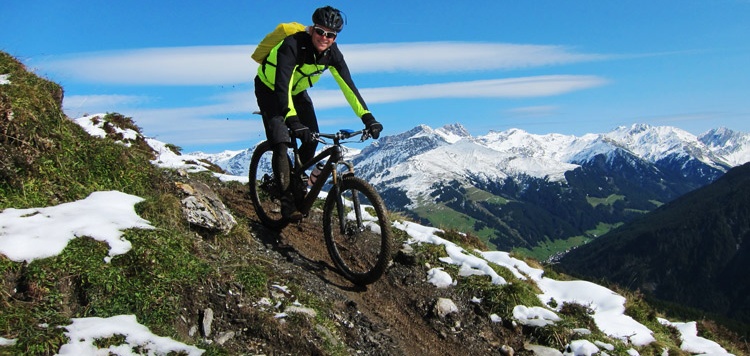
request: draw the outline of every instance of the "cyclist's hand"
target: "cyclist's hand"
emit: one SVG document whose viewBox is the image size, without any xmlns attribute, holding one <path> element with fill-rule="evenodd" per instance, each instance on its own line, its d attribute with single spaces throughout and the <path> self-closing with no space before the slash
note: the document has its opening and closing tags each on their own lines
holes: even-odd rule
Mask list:
<svg viewBox="0 0 750 356">
<path fill-rule="evenodd" d="M 375 119 L 370 112 L 362 116 L 362 121 L 365 125 L 370 134 L 373 139 L 378 139 L 381 131 L 383 130 L 383 126 L 377 121 Z"/>
<path fill-rule="evenodd" d="M 289 116 L 285 121 L 287 125 L 290 129 L 293 136 L 299 139 L 302 143 L 306 143 L 314 141 L 314 137 L 308 127 L 302 124 L 299 120 L 297 116 Z"/>
</svg>

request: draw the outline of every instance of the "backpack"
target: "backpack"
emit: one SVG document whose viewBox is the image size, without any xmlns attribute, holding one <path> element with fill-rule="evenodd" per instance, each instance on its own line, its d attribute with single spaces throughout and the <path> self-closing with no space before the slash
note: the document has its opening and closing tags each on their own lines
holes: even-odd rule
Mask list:
<svg viewBox="0 0 750 356">
<path fill-rule="evenodd" d="M 262 64 L 265 59 L 269 54 L 271 50 L 288 36 L 306 30 L 306 26 L 296 22 L 291 22 L 289 23 L 281 23 L 272 31 L 265 36 L 258 45 L 251 56 L 257 63 Z"/>
</svg>

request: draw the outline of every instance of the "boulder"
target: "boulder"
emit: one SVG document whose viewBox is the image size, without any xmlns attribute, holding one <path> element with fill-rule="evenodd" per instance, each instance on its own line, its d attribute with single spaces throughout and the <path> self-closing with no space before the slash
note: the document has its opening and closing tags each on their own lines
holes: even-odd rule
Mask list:
<svg viewBox="0 0 750 356">
<path fill-rule="evenodd" d="M 183 213 L 190 224 L 206 229 L 213 232 L 227 232 L 233 228 L 237 223 L 232 215 L 214 191 L 206 184 L 198 181 L 194 181 L 189 183 L 183 183 L 179 182 L 175 183 L 183 197 L 181 201 Z"/>
</svg>

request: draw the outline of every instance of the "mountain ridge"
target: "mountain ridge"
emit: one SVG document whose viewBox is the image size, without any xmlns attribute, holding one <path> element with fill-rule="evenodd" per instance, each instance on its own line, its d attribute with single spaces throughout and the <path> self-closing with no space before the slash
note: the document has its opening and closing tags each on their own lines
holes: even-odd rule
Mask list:
<svg viewBox="0 0 750 356">
<path fill-rule="evenodd" d="M 401 211 L 423 222 L 477 232 L 487 242 L 499 249 L 536 249 L 547 243 L 580 237 L 591 238 L 696 188 L 712 182 L 732 167 L 729 162 L 750 161 L 750 135 L 720 127 L 697 137 L 676 127 L 639 124 L 618 127 L 607 133 L 578 136 L 555 134 L 536 135 L 517 128 L 501 131 L 491 131 L 485 135 L 474 137 L 459 123 L 435 129 L 423 124 L 402 133 L 383 137 L 351 156 L 358 173 L 380 191 L 391 210 Z M 220 161 L 205 157 L 234 174 L 244 175 L 250 155 L 244 154 Z M 527 231 L 536 218 L 551 224 L 519 240 L 519 231 Z M 529 216 L 534 210 L 536 217 Z"/>
<path fill-rule="evenodd" d="M 384 137 L 360 151 L 354 158 L 355 162 L 367 166 L 369 157 L 376 151 L 385 149 L 399 142 L 412 141 L 408 146 L 399 145 L 399 155 L 393 156 L 384 162 L 400 163 L 410 158 L 444 145 L 452 145 L 461 140 L 467 140 L 498 152 L 524 157 L 545 158 L 557 163 L 579 164 L 587 161 L 599 154 L 609 153 L 619 148 L 630 151 L 636 156 L 653 163 L 670 158 L 691 157 L 712 167 L 724 171 L 728 168 L 750 161 L 750 134 L 735 131 L 725 128 L 716 128 L 698 136 L 673 126 L 654 126 L 636 123 L 630 126 L 620 126 L 607 133 L 591 133 L 580 136 L 558 134 L 554 133 L 541 135 L 529 133 L 521 129 L 514 128 L 503 131 L 491 131 L 485 135 L 473 137 L 459 122 L 434 129 L 426 125 L 419 125 L 402 133 Z M 236 151 L 226 151 L 218 153 L 207 153 L 199 152 L 189 153 L 210 160 L 226 170 L 230 174 L 243 175 L 242 167 L 247 165 L 249 158 L 244 153 L 253 149 Z M 533 165 L 527 172 L 521 164 L 518 173 L 537 176 L 541 174 L 527 174 L 534 171 Z M 394 153 L 395 149 L 391 149 L 388 153 Z M 244 164 L 231 164 L 238 161 Z"/>
</svg>

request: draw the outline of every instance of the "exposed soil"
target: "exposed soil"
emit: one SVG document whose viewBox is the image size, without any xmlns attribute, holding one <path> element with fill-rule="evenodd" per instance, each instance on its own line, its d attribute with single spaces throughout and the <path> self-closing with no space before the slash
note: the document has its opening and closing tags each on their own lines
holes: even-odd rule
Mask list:
<svg viewBox="0 0 750 356">
<path fill-rule="evenodd" d="M 249 300 L 230 286 L 206 286 L 207 290 L 198 293 L 193 308 L 200 311 L 210 307 L 214 313 L 213 334 L 208 337 L 216 340 L 222 332 L 234 332 L 234 336 L 224 343 L 224 347 L 238 354 L 331 354 L 410 355 L 508 354 L 501 348 L 513 347 L 516 355 L 532 354 L 523 350 L 524 337 L 520 330 L 507 323 L 492 323 L 486 312 L 478 305 L 470 302 L 472 296 L 460 295 L 456 288 L 439 289 L 426 281 L 428 267 L 415 264 L 414 260 L 397 253 L 392 264 L 380 280 L 366 287 L 358 287 L 338 274 L 330 259 L 324 243 L 319 211 L 314 211 L 299 224 L 291 225 L 279 232 L 260 227 L 244 189 L 235 187 L 231 189 L 215 186 L 225 203 L 237 214 L 247 216 L 252 237 L 232 248 L 242 250 L 248 260 L 259 261 L 277 272 L 274 283 L 300 286 L 305 292 L 326 303 L 326 319 L 335 321 L 334 325 L 319 326 L 312 318 L 296 314 L 283 318 L 275 318 L 274 314 L 282 308 L 260 305 L 254 300 Z M 451 298 L 459 308 L 459 312 L 440 317 L 435 313 L 435 304 L 438 298 Z M 275 300 L 284 300 L 283 292 L 288 299 L 283 303 L 290 304 L 295 297 L 293 291 L 282 292 L 278 287 L 269 286 L 269 295 Z M 202 315 L 198 312 L 190 317 L 200 320 Z M 345 346 L 335 343 L 331 344 L 331 340 L 342 340 Z"/>
</svg>

